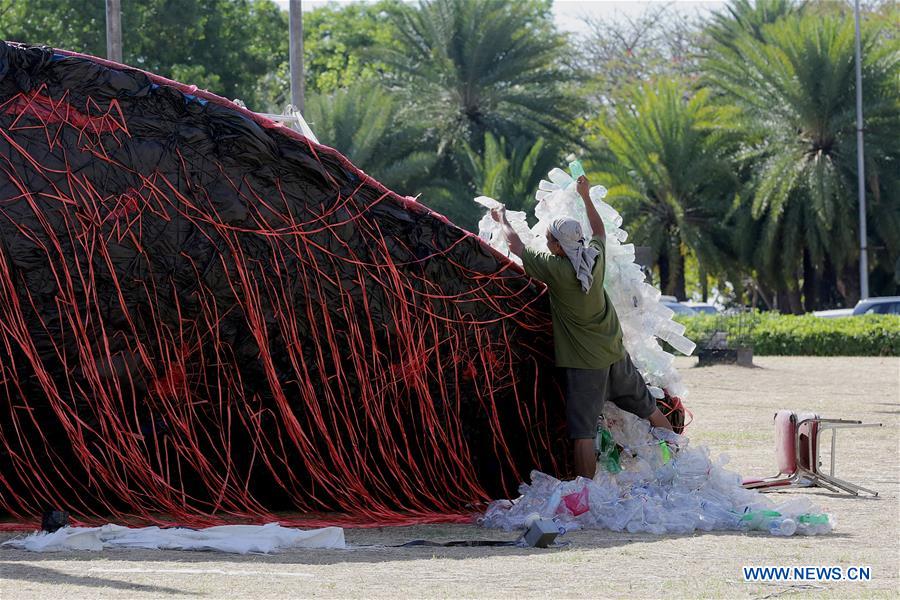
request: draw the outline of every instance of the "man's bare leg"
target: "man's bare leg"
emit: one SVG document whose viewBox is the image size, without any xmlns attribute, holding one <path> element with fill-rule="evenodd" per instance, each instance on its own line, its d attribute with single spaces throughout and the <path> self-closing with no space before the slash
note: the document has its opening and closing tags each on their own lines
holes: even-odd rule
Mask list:
<svg viewBox="0 0 900 600">
<path fill-rule="evenodd" d="M 648 417 L 648 419 L 652 426 L 670 430 L 674 430 L 671 424 L 664 414 L 660 410 L 659 408 L 656 408 L 654 412 Z"/>
<path fill-rule="evenodd" d="M 595 472 L 597 462 L 597 458 L 594 446 L 594 439 L 574 439 L 574 463 L 576 475 L 590 479 L 593 479 Z"/>
</svg>

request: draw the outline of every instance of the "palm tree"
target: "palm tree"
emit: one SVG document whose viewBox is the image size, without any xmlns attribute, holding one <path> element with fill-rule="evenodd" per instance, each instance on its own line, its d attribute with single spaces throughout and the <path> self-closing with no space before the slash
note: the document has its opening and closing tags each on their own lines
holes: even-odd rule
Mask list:
<svg viewBox="0 0 900 600">
<path fill-rule="evenodd" d="M 423 0 L 418 8 L 406 7 L 395 11 L 394 18 L 399 37 L 399 48 L 386 48 L 378 55 L 397 75 L 393 84 L 407 92 L 420 117 L 432 125 L 439 141 L 438 151 L 442 154 L 465 143 L 480 150 L 486 132 L 509 139 L 522 137 L 534 140 L 542 136 L 557 139 L 566 136 L 565 127 L 577 108 L 562 82 L 572 78 L 562 71 L 564 40 L 554 29 L 549 3 L 537 0 L 514 2 L 502 0 Z"/>
<path fill-rule="evenodd" d="M 748 209 L 759 223 L 759 237 L 753 256 L 756 266 L 781 296 L 787 296 L 793 313 L 801 310 L 799 280 L 803 280 L 806 310 L 815 309 L 824 273 L 849 305 L 858 299 L 855 250 L 857 242 L 854 28 L 852 19 L 808 13 L 784 17 L 752 34 L 735 35 L 726 46 L 719 44 L 703 63 L 708 82 L 718 90 L 723 100 L 735 104 L 741 111 L 738 121 L 749 141 L 739 158 L 753 173 Z M 871 217 L 870 245 L 882 248 L 884 256 L 875 255 L 874 267 L 891 269 L 900 251 L 900 189 L 897 178 L 900 156 L 900 96 L 896 84 L 900 69 L 900 58 L 896 41 L 881 35 L 874 27 L 866 27 L 862 39 L 864 104 L 867 124 L 865 155 Z"/>
<path fill-rule="evenodd" d="M 618 103 L 614 120 L 599 126 L 609 154 L 597 164 L 599 172 L 595 178 L 609 187 L 609 199 L 621 212 L 636 243 L 649 246 L 659 269 L 663 293 L 685 298 L 684 263 L 686 251 L 693 252 L 705 273 L 725 268 L 730 252 L 730 242 L 726 224 L 737 196 L 738 180 L 728 160 L 736 146 L 737 138 L 727 125 L 733 121 L 732 110 L 711 103 L 708 89 L 691 94 L 683 81 L 662 80 L 633 89 L 625 102 Z"/>
<path fill-rule="evenodd" d="M 762 31 L 765 26 L 776 22 L 787 16 L 802 14 L 806 7 L 806 3 L 793 0 L 732 0 L 723 10 L 713 13 L 703 32 L 708 37 L 707 51 L 715 51 L 725 49 L 734 49 L 736 41 L 748 36 L 763 43 Z"/>
<path fill-rule="evenodd" d="M 357 166 L 392 190 L 401 194 L 417 197 L 420 201 L 461 227 L 473 229 L 478 219 L 478 209 L 472 201 L 473 189 L 467 181 L 446 174 L 441 168 L 434 138 L 430 135 L 413 108 L 403 103 L 398 95 L 368 81 L 360 81 L 350 87 L 313 95 L 307 99 L 305 116 L 311 128 L 321 142 L 340 151 Z"/>
<path fill-rule="evenodd" d="M 543 138 L 532 144 L 525 140 L 519 139 L 509 144 L 505 138 L 498 139 L 490 133 L 486 133 L 482 152 L 477 152 L 467 144 L 465 150 L 464 164 L 470 179 L 474 182 L 476 193 L 500 200 L 511 210 L 520 210 L 532 214 L 535 202 L 534 194 L 542 177 L 556 164 L 558 155 L 547 147 Z"/>
<path fill-rule="evenodd" d="M 424 127 L 403 107 L 396 97 L 379 87 L 365 82 L 333 92 L 313 95 L 307 99 L 305 117 L 313 131 L 322 143 L 333 147 L 348 157 L 356 165 L 391 189 L 399 193 L 415 195 L 425 186 L 425 179 L 435 163 L 436 155 L 432 148 L 423 145 Z"/>
</svg>

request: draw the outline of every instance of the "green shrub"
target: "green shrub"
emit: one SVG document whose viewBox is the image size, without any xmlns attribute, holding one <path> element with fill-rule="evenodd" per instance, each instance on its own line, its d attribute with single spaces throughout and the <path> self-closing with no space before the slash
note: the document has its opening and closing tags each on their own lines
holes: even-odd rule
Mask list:
<svg viewBox="0 0 900 600">
<path fill-rule="evenodd" d="M 686 336 L 701 345 L 717 330 L 727 331 L 730 346 L 743 345 L 753 346 L 754 355 L 815 356 L 900 356 L 900 315 L 869 315 L 840 318 L 819 318 L 810 314 L 800 316 L 756 312 L 736 316 L 699 315 L 678 318 L 686 327 Z"/>
</svg>

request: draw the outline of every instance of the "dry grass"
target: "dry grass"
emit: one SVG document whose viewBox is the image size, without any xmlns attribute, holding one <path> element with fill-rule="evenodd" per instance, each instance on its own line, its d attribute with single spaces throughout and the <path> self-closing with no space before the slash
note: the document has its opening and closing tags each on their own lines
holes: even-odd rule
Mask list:
<svg viewBox="0 0 900 600">
<path fill-rule="evenodd" d="M 768 475 L 774 471 L 771 428 L 771 414 L 780 407 L 816 411 L 823 415 L 884 422 L 884 429 L 849 432 L 840 437 L 838 472 L 857 471 L 851 479 L 881 491 L 879 499 L 838 496 L 822 491 L 801 491 L 837 517 L 836 533 L 828 537 L 779 539 L 755 534 L 705 534 L 661 537 L 597 531 L 568 534 L 571 545 L 564 549 L 537 550 L 510 548 L 407 548 L 359 547 L 346 551 L 303 551 L 270 556 L 239 556 L 190 552 L 122 551 L 38 555 L 0 548 L 0 598 L 153 598 L 182 596 L 261 598 L 302 597 L 720 597 L 780 598 L 790 596 L 896 598 L 900 589 L 900 481 L 900 361 L 896 358 L 757 358 L 758 369 L 733 367 L 691 368 L 694 359 L 679 359 L 692 394 L 688 402 L 696 417 L 689 431 L 693 444 L 708 444 L 714 456 L 727 451 L 733 468 L 745 474 Z M 873 580 L 865 583 L 838 582 L 790 585 L 746 583 L 742 579 L 742 565 L 871 565 Z M 411 539 L 503 539 L 505 534 L 469 526 L 432 526 L 346 531 L 347 541 L 358 546 L 398 544 Z"/>
</svg>

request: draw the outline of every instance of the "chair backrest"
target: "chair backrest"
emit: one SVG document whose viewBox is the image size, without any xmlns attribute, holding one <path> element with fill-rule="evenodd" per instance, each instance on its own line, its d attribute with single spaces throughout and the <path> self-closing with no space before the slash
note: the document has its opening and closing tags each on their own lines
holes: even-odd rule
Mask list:
<svg viewBox="0 0 900 600">
<path fill-rule="evenodd" d="M 794 412 L 789 410 L 781 410 L 776 413 L 774 418 L 775 428 L 775 440 L 776 462 L 780 474 L 786 475 L 790 475 L 796 472 L 797 468 L 797 461 L 795 445 L 796 421 L 796 416 Z"/>
</svg>

